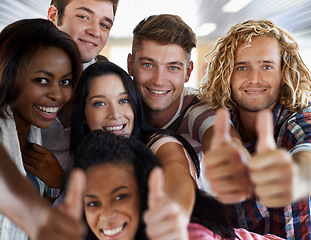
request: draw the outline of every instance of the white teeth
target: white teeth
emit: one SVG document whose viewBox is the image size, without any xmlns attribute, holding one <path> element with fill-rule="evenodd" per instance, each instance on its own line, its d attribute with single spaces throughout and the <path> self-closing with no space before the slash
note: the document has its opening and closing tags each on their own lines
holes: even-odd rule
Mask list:
<svg viewBox="0 0 311 240">
<path fill-rule="evenodd" d="M 111 131 L 116 131 L 121 130 L 124 126 L 125 125 L 120 125 L 120 126 L 106 127 L 105 128 L 106 130 Z"/>
<path fill-rule="evenodd" d="M 245 92 L 252 93 L 260 93 L 260 91 L 255 91 L 257 92 L 253 91 L 247 91 Z"/>
<path fill-rule="evenodd" d="M 58 111 L 59 107 L 50 107 L 36 106 L 36 108 L 43 112 L 47 114 L 53 114 Z"/>
<path fill-rule="evenodd" d="M 90 46 L 96 46 L 94 44 L 87 42 L 85 43 Z"/>
<path fill-rule="evenodd" d="M 168 92 L 166 91 L 160 91 L 152 90 L 150 89 L 151 92 L 157 94 L 164 94 Z"/>
<path fill-rule="evenodd" d="M 117 234 L 121 232 L 123 228 L 123 226 L 121 226 L 119 227 L 114 229 L 104 230 L 103 229 L 104 234 L 108 236 L 112 236 Z"/>
</svg>

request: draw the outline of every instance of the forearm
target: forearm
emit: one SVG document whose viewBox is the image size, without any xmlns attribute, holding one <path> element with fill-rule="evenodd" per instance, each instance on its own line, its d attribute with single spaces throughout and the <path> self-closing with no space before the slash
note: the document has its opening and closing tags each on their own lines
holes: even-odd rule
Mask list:
<svg viewBox="0 0 311 240">
<path fill-rule="evenodd" d="M 195 184 L 193 179 L 190 173 L 188 160 L 183 148 L 180 144 L 173 142 L 169 142 L 162 145 L 156 152 L 156 156 L 161 163 L 164 171 L 164 190 L 168 197 L 173 199 L 184 209 L 186 214 L 190 217 L 195 197 L 195 191 L 194 193 Z"/>
<path fill-rule="evenodd" d="M 190 175 L 185 169 L 183 165 L 177 162 L 173 162 L 168 164 L 164 167 L 164 190 L 168 197 L 174 200 L 185 210 L 186 214 L 190 217 L 191 215 L 195 198 L 195 192 L 194 188 L 195 188 L 193 180 Z"/>
<path fill-rule="evenodd" d="M 300 151 L 293 154 L 293 156 L 294 162 L 297 168 L 297 170 L 295 174 L 295 183 L 294 181 L 295 186 L 294 188 L 295 190 L 295 194 L 294 192 L 295 199 L 298 199 L 307 195 L 310 194 L 311 178 L 311 152 L 307 151 Z"/>
<path fill-rule="evenodd" d="M 34 236 L 34 232 L 37 227 L 37 225 L 42 223 L 47 218 L 48 212 L 48 204 L 42 200 L 38 193 L 29 180 L 20 173 L 16 166 L 5 151 L 1 145 L 0 148 L 0 154 L 1 158 L 0 165 L 0 211 L 13 221 L 17 225 L 31 236 Z"/>
</svg>

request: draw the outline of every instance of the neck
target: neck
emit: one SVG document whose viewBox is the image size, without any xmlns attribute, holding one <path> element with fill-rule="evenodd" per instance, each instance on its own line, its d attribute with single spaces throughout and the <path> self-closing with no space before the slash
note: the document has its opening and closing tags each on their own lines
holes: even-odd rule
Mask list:
<svg viewBox="0 0 311 240">
<path fill-rule="evenodd" d="M 245 142 L 249 142 L 255 139 L 257 135 L 256 128 L 256 117 L 258 112 L 240 111 L 239 112 L 239 133 L 244 143 Z"/>
<path fill-rule="evenodd" d="M 171 108 L 161 111 L 155 111 L 148 109 L 145 106 L 145 116 L 148 123 L 152 126 L 156 128 L 161 128 L 167 124 L 173 117 L 178 109 L 179 104 L 178 103 L 177 108 Z"/>
</svg>

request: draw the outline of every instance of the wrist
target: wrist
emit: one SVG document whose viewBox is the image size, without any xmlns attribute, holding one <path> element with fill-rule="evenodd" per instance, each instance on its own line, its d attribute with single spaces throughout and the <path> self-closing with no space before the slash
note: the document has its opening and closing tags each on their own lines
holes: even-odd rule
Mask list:
<svg viewBox="0 0 311 240">
<path fill-rule="evenodd" d="M 48 196 L 52 198 L 56 198 L 60 195 L 61 191 L 61 189 L 59 188 L 55 188 L 49 187 L 47 184 L 45 187 L 45 192 Z"/>
</svg>

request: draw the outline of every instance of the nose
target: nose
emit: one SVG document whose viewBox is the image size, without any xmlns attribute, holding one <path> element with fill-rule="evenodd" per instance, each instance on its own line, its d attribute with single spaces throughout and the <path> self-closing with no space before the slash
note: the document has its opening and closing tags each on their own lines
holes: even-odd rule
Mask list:
<svg viewBox="0 0 311 240">
<path fill-rule="evenodd" d="M 99 214 L 99 220 L 102 221 L 111 221 L 117 216 L 118 212 L 114 209 L 110 207 L 104 207 L 104 205 L 101 209 L 100 213 Z"/>
<path fill-rule="evenodd" d="M 164 85 L 165 81 L 165 74 L 164 69 L 162 69 L 158 68 L 158 70 L 157 68 L 152 79 L 152 82 L 155 86 L 160 87 Z"/>
<path fill-rule="evenodd" d="M 89 25 L 87 29 L 87 33 L 92 36 L 96 38 L 99 38 L 100 36 L 100 24 L 98 20 L 93 20 L 89 22 Z"/>
<path fill-rule="evenodd" d="M 121 114 L 120 109 L 118 104 L 110 104 L 108 107 L 108 115 L 110 119 L 116 119 L 120 118 Z"/>
<path fill-rule="evenodd" d="M 250 73 L 250 77 L 249 75 L 250 79 L 249 77 L 251 83 L 254 84 L 258 84 L 262 82 L 262 76 L 260 70 L 256 69 L 252 69 Z"/>
<path fill-rule="evenodd" d="M 59 85 L 60 84 L 54 84 L 50 86 L 48 92 L 47 96 L 54 101 L 61 101 L 63 98 L 63 94 L 61 89 Z"/>
</svg>

